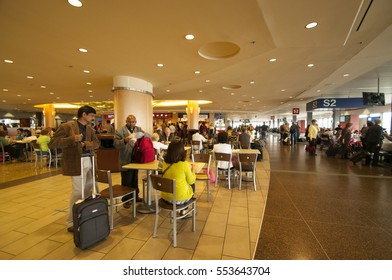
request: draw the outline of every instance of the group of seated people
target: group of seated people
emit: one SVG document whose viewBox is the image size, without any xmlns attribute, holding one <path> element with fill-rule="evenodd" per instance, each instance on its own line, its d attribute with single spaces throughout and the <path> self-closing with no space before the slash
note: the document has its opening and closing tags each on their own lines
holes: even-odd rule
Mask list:
<svg viewBox="0 0 392 280">
<path fill-rule="evenodd" d="M 10 137 L 7 131 L 3 130 L 0 131 L 0 141 L 3 145 L 4 148 L 4 152 L 8 154 L 11 158 L 11 160 L 15 160 L 21 162 L 26 161 L 26 157 L 28 156 L 27 150 L 30 143 L 34 141 L 41 145 L 41 150 L 35 149 L 35 153 L 40 153 L 42 150 L 42 154 L 49 154 L 49 143 L 51 138 L 52 132 L 51 128 L 45 128 L 37 132 L 38 136 L 38 139 L 36 135 L 31 135 L 31 131 L 27 129 L 18 128 L 14 137 Z M 4 154 L 2 160 L 6 160 Z"/>
</svg>

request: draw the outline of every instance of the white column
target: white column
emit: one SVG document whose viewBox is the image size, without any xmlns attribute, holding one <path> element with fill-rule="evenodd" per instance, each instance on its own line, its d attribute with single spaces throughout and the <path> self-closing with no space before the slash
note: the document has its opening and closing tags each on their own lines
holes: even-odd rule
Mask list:
<svg viewBox="0 0 392 280">
<path fill-rule="evenodd" d="M 146 133 L 153 134 L 153 109 L 152 105 L 153 97 L 153 88 L 152 84 L 141 79 L 127 76 L 115 76 L 113 79 L 114 105 L 115 127 L 117 129 L 125 125 L 126 117 L 131 114 L 136 116 L 137 122 L 136 126 L 140 126 Z"/>
</svg>

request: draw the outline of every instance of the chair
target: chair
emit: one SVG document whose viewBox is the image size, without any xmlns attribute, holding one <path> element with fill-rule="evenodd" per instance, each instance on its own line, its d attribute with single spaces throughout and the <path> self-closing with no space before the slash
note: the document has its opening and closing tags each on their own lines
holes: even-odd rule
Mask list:
<svg viewBox="0 0 392 280">
<path fill-rule="evenodd" d="M 62 158 L 62 154 L 61 149 L 56 148 L 54 149 L 55 157 L 55 165 L 56 169 L 58 167 L 58 163 L 61 159 Z"/>
<path fill-rule="evenodd" d="M 227 172 L 228 182 L 228 186 L 230 190 L 231 188 L 231 179 L 230 181 L 231 174 L 231 170 L 230 165 L 231 167 L 232 154 L 224 153 L 219 153 L 215 152 L 214 154 L 214 158 L 216 169 L 216 174 L 215 187 L 219 178 L 219 171 L 223 171 Z M 218 163 L 220 162 L 226 162 L 228 165 L 228 169 L 218 168 Z"/>
<path fill-rule="evenodd" d="M 238 167 L 236 167 L 236 169 L 239 173 L 239 190 L 241 190 L 242 177 L 242 173 L 245 172 L 251 172 L 252 174 L 254 191 L 256 191 L 256 170 L 257 154 L 241 154 L 241 152 L 238 156 Z"/>
<path fill-rule="evenodd" d="M 4 146 L 2 142 L 0 142 L 0 155 L 3 163 L 3 165 L 8 157 L 8 160 L 11 160 L 11 157 L 9 153 L 4 150 Z"/>
<path fill-rule="evenodd" d="M 246 141 L 240 141 L 240 145 L 239 145 L 241 149 L 250 149 L 250 142 Z"/>
<path fill-rule="evenodd" d="M 51 167 L 51 163 L 52 159 L 50 148 L 47 153 L 44 154 L 42 150 L 41 144 L 40 144 L 36 142 L 32 142 L 33 148 L 34 146 L 35 160 L 35 167 L 36 169 L 38 158 L 39 156 L 40 160 L 40 167 L 42 170 L 43 166 L 43 158 L 46 158 L 48 165 L 49 169 Z"/>
<path fill-rule="evenodd" d="M 108 188 L 104 189 L 100 192 L 101 196 L 107 198 L 109 201 L 110 225 L 110 229 L 113 229 L 114 223 L 114 211 L 118 212 L 118 207 L 128 202 L 133 201 L 133 218 L 137 217 L 136 216 L 136 190 L 133 188 L 123 186 L 117 184 L 113 186 L 112 181 L 111 170 L 104 170 L 96 169 L 96 180 L 100 183 L 107 184 Z M 126 195 L 130 195 L 131 197 L 124 201 L 120 200 Z"/>
<path fill-rule="evenodd" d="M 187 202 L 180 205 L 176 205 L 176 179 L 163 178 L 162 176 L 158 175 L 151 174 L 150 176 L 155 196 L 155 203 L 156 207 L 154 228 L 153 237 L 157 237 L 157 233 L 159 214 L 160 210 L 163 209 L 170 211 L 170 215 L 172 220 L 173 228 L 173 247 L 177 247 L 177 220 L 182 219 L 192 213 L 192 231 L 194 232 L 196 228 L 196 198 L 192 198 Z M 173 194 L 173 204 L 169 203 L 162 199 L 163 198 L 158 199 L 158 191 L 162 192 L 171 193 Z M 185 214 L 181 214 L 181 211 L 189 207 L 191 209 Z"/>
<path fill-rule="evenodd" d="M 207 182 L 207 200 L 209 203 L 210 199 L 210 177 L 209 173 L 210 173 L 211 154 L 192 154 L 192 162 L 203 162 L 207 164 L 207 166 L 202 173 L 196 173 L 196 180 L 205 181 Z"/>
<path fill-rule="evenodd" d="M 191 143 L 191 148 L 192 146 L 191 153 L 194 154 L 199 154 L 201 150 L 200 148 L 202 148 L 199 146 L 203 145 L 201 143 L 201 141 L 197 140 L 192 140 Z"/>
</svg>

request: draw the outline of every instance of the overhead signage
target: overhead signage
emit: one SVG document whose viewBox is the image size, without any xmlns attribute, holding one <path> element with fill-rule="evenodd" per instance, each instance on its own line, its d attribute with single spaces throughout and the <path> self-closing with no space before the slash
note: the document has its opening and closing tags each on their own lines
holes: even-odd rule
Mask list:
<svg viewBox="0 0 392 280">
<path fill-rule="evenodd" d="M 359 108 L 366 107 L 363 103 L 363 98 L 323 98 L 321 99 L 317 99 L 306 104 L 306 110 L 309 111 L 320 109 L 340 109 Z"/>
<path fill-rule="evenodd" d="M 300 108 L 292 108 L 292 114 L 300 114 Z"/>
</svg>

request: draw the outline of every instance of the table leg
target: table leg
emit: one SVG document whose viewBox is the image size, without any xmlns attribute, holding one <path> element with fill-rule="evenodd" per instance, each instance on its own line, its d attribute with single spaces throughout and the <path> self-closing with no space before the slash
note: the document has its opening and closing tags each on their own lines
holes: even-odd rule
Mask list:
<svg viewBox="0 0 392 280">
<path fill-rule="evenodd" d="M 152 185 L 150 175 L 152 172 L 151 170 L 147 170 L 147 197 L 143 197 L 143 203 L 138 205 L 137 210 L 140 213 L 146 214 L 150 214 L 155 213 L 156 209 L 155 208 L 155 203 L 152 203 L 151 194 Z"/>
</svg>

